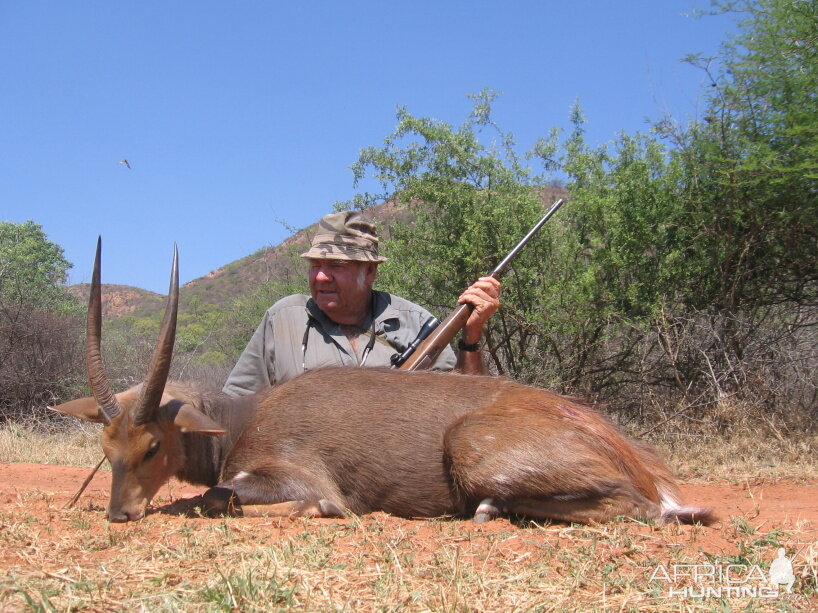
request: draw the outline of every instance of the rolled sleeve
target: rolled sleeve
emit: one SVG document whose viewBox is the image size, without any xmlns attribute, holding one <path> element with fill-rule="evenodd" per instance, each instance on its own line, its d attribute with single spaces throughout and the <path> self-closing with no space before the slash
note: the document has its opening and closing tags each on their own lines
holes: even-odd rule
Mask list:
<svg viewBox="0 0 818 613">
<path fill-rule="evenodd" d="M 271 386 L 271 369 L 274 363 L 274 347 L 265 341 L 270 331 L 269 310 L 264 316 L 228 377 L 223 388 L 223 392 L 232 396 L 241 396 L 253 394 L 261 388 Z"/>
</svg>

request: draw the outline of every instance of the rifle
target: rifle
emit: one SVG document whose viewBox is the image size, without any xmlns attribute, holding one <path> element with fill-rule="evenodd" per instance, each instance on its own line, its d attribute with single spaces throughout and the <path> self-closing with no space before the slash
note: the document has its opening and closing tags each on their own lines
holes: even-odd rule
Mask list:
<svg viewBox="0 0 818 613">
<path fill-rule="evenodd" d="M 441 323 L 433 317 L 426 321 L 422 327 L 417 337 L 402 354 L 395 354 L 392 358 L 392 367 L 410 371 L 425 369 L 431 366 L 439 355 L 464 326 L 471 312 L 472 306 L 468 304 L 461 304 Z M 502 275 L 523 248 L 557 210 L 563 203 L 564 199 L 557 199 L 545 215 L 488 275 L 496 279 Z"/>
</svg>

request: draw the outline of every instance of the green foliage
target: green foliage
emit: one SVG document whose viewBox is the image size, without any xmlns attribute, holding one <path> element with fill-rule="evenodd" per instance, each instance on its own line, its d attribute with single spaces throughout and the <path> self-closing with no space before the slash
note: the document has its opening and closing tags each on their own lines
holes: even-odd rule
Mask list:
<svg viewBox="0 0 818 613">
<path fill-rule="evenodd" d="M 242 286 L 241 290 L 222 307 L 212 304 L 204 304 L 197 296 L 188 304 L 184 314 L 179 315 L 176 352 L 177 362 L 185 367 L 188 363 L 202 372 L 208 368 L 218 369 L 222 381 L 237 360 L 262 318 L 265 311 L 277 300 L 293 293 L 308 293 L 305 264 L 297 255 L 302 249 L 298 246 L 284 256 L 286 264 L 273 279 L 250 287 Z"/>
<path fill-rule="evenodd" d="M 472 96 L 473 111 L 459 127 L 398 109 L 396 129 L 378 146 L 364 148 L 353 168 L 356 185 L 369 176 L 377 180 L 382 193 L 363 193 L 335 208 L 365 208 L 387 198 L 397 203 L 397 220 L 380 230 L 389 261 L 380 267 L 378 286 L 409 298 L 444 317 L 465 287 L 492 269 L 564 191 L 553 186 L 564 180 L 570 201 L 527 246 L 503 279 L 502 309 L 488 322 L 485 337 L 491 367 L 498 373 L 606 401 L 638 419 L 649 420 L 649 411 L 675 402 L 686 408 L 678 412 L 719 429 L 737 421 L 730 408 L 748 400 L 761 414 L 782 417 L 792 406 L 814 415 L 818 393 L 814 375 L 818 362 L 818 25 L 818 0 L 730 0 L 713 4 L 714 12 L 732 11 L 742 17 L 737 37 L 724 45 L 718 58 L 691 56 L 686 60 L 710 76 L 702 119 L 681 128 L 668 119 L 657 123 L 651 134 L 619 134 L 608 146 L 592 148 L 584 141 L 584 120 L 579 103 L 571 111 L 572 130 L 565 136 L 555 128 L 523 154 L 511 134 L 503 131 L 491 116 L 497 95 L 489 89 Z M 237 267 L 226 271 L 219 287 L 235 297 L 218 305 L 204 304 L 197 294 L 186 299 L 179 319 L 175 375 L 192 375 L 192 369 L 228 369 L 235 361 L 266 310 L 276 299 L 308 289 L 296 244 L 288 251 L 264 262 L 269 280 L 245 292 L 248 280 Z M 51 317 L 78 311 L 62 286 L 69 264 L 33 221 L 20 225 L 0 223 L 0 293 L 5 339 L 31 338 L 45 346 L 30 330 L 54 330 Z M 119 389 L 142 379 L 158 332 L 159 315 L 125 317 L 106 323 L 104 350 L 110 376 Z M 7 355 L 21 355 L 8 339 L 0 351 L 0 372 L 9 373 Z M 35 358 L 20 373 L 47 372 Z M 75 334 L 54 334 L 47 338 L 75 338 Z"/>
<path fill-rule="evenodd" d="M 405 209 L 410 222 L 392 227 L 380 283 L 445 315 L 465 286 L 483 273 L 539 218 L 550 171 L 566 176 L 570 201 L 527 249 L 504 280 L 503 307 L 487 327 L 486 338 L 493 368 L 512 377 L 564 388 L 640 409 L 671 398 L 698 408 L 732 395 L 775 411 L 790 404 L 814 412 L 816 393 L 814 382 L 818 282 L 818 119 L 817 2 L 765 1 L 715 4 L 716 11 L 740 10 L 745 17 L 738 36 L 722 50 L 719 74 L 714 62 L 697 57 L 687 59 L 712 76 L 704 120 L 679 129 L 669 120 L 657 123 L 652 135 L 620 135 L 608 146 L 593 149 L 584 142 L 584 120 L 579 104 L 571 112 L 573 128 L 563 143 L 555 129 L 521 157 L 512 138 L 494 123 L 491 113 L 496 94 L 487 90 L 473 97 L 474 111 L 460 128 L 399 110 L 396 129 L 380 147 L 365 148 L 353 168 L 357 181 L 371 175 L 381 183 L 384 194 L 363 194 L 346 207 L 366 207 L 379 198 L 392 197 Z M 540 162 L 538 173 L 527 164 Z"/>
<path fill-rule="evenodd" d="M 54 394 L 61 398 L 73 389 L 78 362 L 74 361 L 81 332 L 81 307 L 63 286 L 70 264 L 63 256 L 63 249 L 47 239 L 40 226 L 30 221 L 22 224 L 0 222 L 0 419 L 12 417 L 30 418 L 36 410 L 40 416 L 45 403 L 53 401 Z"/>
<path fill-rule="evenodd" d="M 357 181 L 371 173 L 408 213 L 411 222 L 396 222 L 390 229 L 391 238 L 384 247 L 389 261 L 380 267 L 379 284 L 384 288 L 423 304 L 440 315 L 454 307 L 457 296 L 475 279 L 488 273 L 543 215 L 543 198 L 554 194 L 544 194 L 545 180 L 522 163 L 512 136 L 499 129 L 491 118 L 491 106 L 496 94 L 486 90 L 472 97 L 475 103 L 471 114 L 459 129 L 432 119 L 414 117 L 405 108 L 398 111 L 396 130 L 385 141 L 383 146 L 364 149 L 353 168 Z M 503 312 L 491 321 L 486 332 L 493 362 L 498 371 L 519 374 L 531 333 L 526 330 L 529 313 L 545 293 L 547 274 L 541 270 L 541 264 L 550 252 L 550 231 L 547 227 L 528 246 L 514 264 L 513 278 L 506 283 Z M 495 138 L 488 145 L 481 141 L 490 135 Z M 347 206 L 360 206 L 363 201 L 357 200 Z"/>
<path fill-rule="evenodd" d="M 570 177 L 572 202 L 565 212 L 572 231 L 565 234 L 560 249 L 566 261 L 560 262 L 571 277 L 580 277 L 577 300 L 631 319 L 640 319 L 654 315 L 664 299 L 677 293 L 676 281 L 683 266 L 684 244 L 679 240 L 677 223 L 681 213 L 678 200 L 679 169 L 668 161 L 667 151 L 656 141 L 640 135 L 621 135 L 612 145 L 613 152 L 603 149 L 590 151 L 582 139 L 581 126 L 577 126 L 568 145 L 563 167 Z"/>
<path fill-rule="evenodd" d="M 213 330 L 219 326 L 226 315 L 224 311 L 214 304 L 202 304 L 201 300 L 197 295 L 190 303 L 186 312 L 179 314 L 177 322 L 176 351 L 187 353 L 194 352 L 200 347 L 206 344 Z"/>
<path fill-rule="evenodd" d="M 261 320 L 266 310 L 279 299 L 294 293 L 309 293 L 306 280 L 306 270 L 301 275 L 291 279 L 271 281 L 260 284 L 247 293 L 234 298 L 225 310 L 219 326 L 214 330 L 213 349 L 218 351 L 227 359 L 231 366 L 235 363 Z"/>
<path fill-rule="evenodd" d="M 743 1 L 714 3 L 718 11 L 733 11 L 743 16 L 738 37 L 722 48 L 721 63 L 694 55 L 687 60 L 705 71 L 712 81 L 704 119 L 679 132 L 666 123 L 659 127 L 677 143 L 674 154 L 684 171 L 683 199 L 688 217 L 685 238 L 696 245 L 687 255 L 696 260 L 696 270 L 710 270 L 710 274 L 700 278 L 699 308 L 711 306 L 732 312 L 790 301 L 814 305 L 818 299 L 818 198 L 818 50 L 818 4 L 813 0 L 764 0 L 752 2 Z"/>
<path fill-rule="evenodd" d="M 22 224 L 16 224 L 9 222 L 0 222 L 0 296 L 4 309 L 25 305 L 42 309 L 51 308 L 64 309 L 73 307 L 75 303 L 70 297 L 62 284 L 66 281 L 67 271 L 72 265 L 64 258 L 62 247 L 48 240 L 40 225 L 29 221 Z"/>
<path fill-rule="evenodd" d="M 650 334 L 652 324 L 667 303 L 684 293 L 677 282 L 685 267 L 685 249 L 677 227 L 684 216 L 679 199 L 681 171 L 662 144 L 645 136 L 620 136 L 611 148 L 589 149 L 583 138 L 584 119 L 578 105 L 572 110 L 573 131 L 562 146 L 557 131 L 538 141 L 524 159 L 541 163 L 538 170 L 524 164 L 511 135 L 504 133 L 491 118 L 492 91 L 474 95 L 475 108 L 465 123 L 457 129 L 438 121 L 417 118 L 401 109 L 396 130 L 381 147 L 364 149 L 354 169 L 359 180 L 369 172 L 410 212 L 410 223 L 393 225 L 385 251 L 391 260 L 382 266 L 379 282 L 387 288 L 444 314 L 454 306 L 457 295 L 473 280 L 489 272 L 543 214 L 543 206 L 564 193 L 549 187 L 548 172 L 558 167 L 569 179 L 570 201 L 528 245 L 505 276 L 501 311 L 489 322 L 485 334 L 492 367 L 501 374 L 586 394 L 597 394 L 638 377 L 640 346 Z M 496 138 L 489 146 L 482 144 L 488 130 Z"/>
</svg>

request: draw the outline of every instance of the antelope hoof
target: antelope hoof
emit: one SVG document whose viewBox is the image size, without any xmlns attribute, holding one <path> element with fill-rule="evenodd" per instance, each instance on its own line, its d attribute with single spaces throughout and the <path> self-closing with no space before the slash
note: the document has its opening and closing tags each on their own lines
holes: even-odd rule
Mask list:
<svg viewBox="0 0 818 613">
<path fill-rule="evenodd" d="M 501 514 L 501 509 L 497 504 L 495 500 L 490 498 L 485 498 L 478 506 L 473 519 L 474 523 L 484 523 L 492 520 Z"/>
<path fill-rule="evenodd" d="M 229 515 L 236 514 L 236 504 L 237 502 L 234 490 L 221 486 L 214 486 L 207 490 L 203 496 L 201 511 L 205 517 L 218 517 L 224 515 Z"/>
<path fill-rule="evenodd" d="M 321 499 L 318 501 L 318 505 L 320 512 L 320 516 L 327 518 L 345 518 L 346 516 L 343 510 L 330 500 L 326 499 Z"/>
</svg>

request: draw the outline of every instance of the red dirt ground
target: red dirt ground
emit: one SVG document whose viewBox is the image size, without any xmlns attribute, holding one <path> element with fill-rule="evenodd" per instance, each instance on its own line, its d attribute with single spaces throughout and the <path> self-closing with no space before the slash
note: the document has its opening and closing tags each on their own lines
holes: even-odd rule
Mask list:
<svg viewBox="0 0 818 613">
<path fill-rule="evenodd" d="M 447 523 L 401 519 L 377 513 L 365 518 L 296 520 L 281 518 L 247 518 L 232 520 L 232 537 L 258 543 L 299 538 L 306 530 L 337 532 L 338 539 L 332 538 L 333 558 L 357 568 L 353 563 L 362 559 L 362 546 L 376 552 L 395 542 L 410 548 L 416 565 L 456 541 L 466 561 L 472 555 L 482 569 L 488 561 L 538 559 L 551 552 L 550 562 L 558 568 L 566 549 L 577 548 L 580 553 L 592 543 L 599 564 L 624 561 L 619 572 L 644 582 L 646 569 L 675 560 L 685 563 L 740 560 L 745 555 L 755 555 L 757 560 L 771 562 L 778 547 L 784 547 L 799 573 L 798 594 L 806 594 L 790 610 L 816 610 L 814 587 L 818 565 L 818 479 L 805 482 L 761 480 L 740 483 L 700 482 L 681 485 L 687 503 L 712 508 L 720 519 L 713 526 L 653 526 L 627 521 L 587 529 L 557 524 L 536 527 L 504 518 L 478 525 L 468 520 Z M 109 524 L 104 520 L 110 485 L 110 472 L 98 472 L 73 511 L 61 511 L 90 471 L 86 468 L 28 464 L 0 464 L 0 541 L 0 570 L 39 589 L 51 578 L 76 581 L 63 575 L 69 571 L 105 586 L 109 572 L 127 578 L 135 555 L 143 566 L 152 561 L 155 551 L 136 551 L 137 543 L 163 543 L 169 538 L 183 539 L 186 528 L 205 535 L 216 520 L 177 515 L 175 502 L 198 495 L 205 489 L 174 482 L 160 490 L 147 517 L 136 524 Z M 140 602 L 140 575 L 107 589 L 100 598 Z M 208 558 L 186 560 L 185 578 L 207 581 L 213 571 Z M 0 610 L 19 609 L 19 589 L 0 587 Z M 572 593 L 581 610 L 597 598 L 594 586 Z M 87 552 L 82 543 L 97 543 L 124 543 L 120 546 L 96 546 Z M 356 522 L 369 527 L 365 541 L 361 541 Z M 617 595 L 625 604 L 635 588 Z M 656 603 L 641 592 L 635 596 L 649 603 Z M 81 513 L 88 513 L 90 521 L 77 521 Z M 68 599 L 68 587 L 56 597 Z M 109 610 L 124 610 L 118 604 Z"/>
<path fill-rule="evenodd" d="M 743 522 L 755 533 L 768 534 L 777 530 L 789 531 L 801 543 L 818 543 L 818 480 L 802 483 L 796 483 L 785 481 L 761 481 L 738 483 L 688 483 L 681 486 L 687 503 L 713 508 L 720 521 L 706 529 L 702 542 L 709 553 L 720 555 L 738 554 L 736 541 Z M 68 499 L 78 489 L 90 469 L 50 465 L 22 464 L 0 464 L 0 508 L 18 504 L 19 494 L 37 492 L 50 495 L 55 500 Z M 87 489 L 77 506 L 94 509 L 101 514 L 106 505 L 110 486 L 110 472 L 99 471 Z M 153 506 L 160 509 L 172 501 L 202 493 L 205 489 L 173 481 L 159 491 L 153 502 Z M 162 521 L 171 522 L 175 519 L 166 510 L 161 516 Z M 37 504 L 30 512 L 53 513 L 54 509 L 39 509 Z"/>
</svg>

